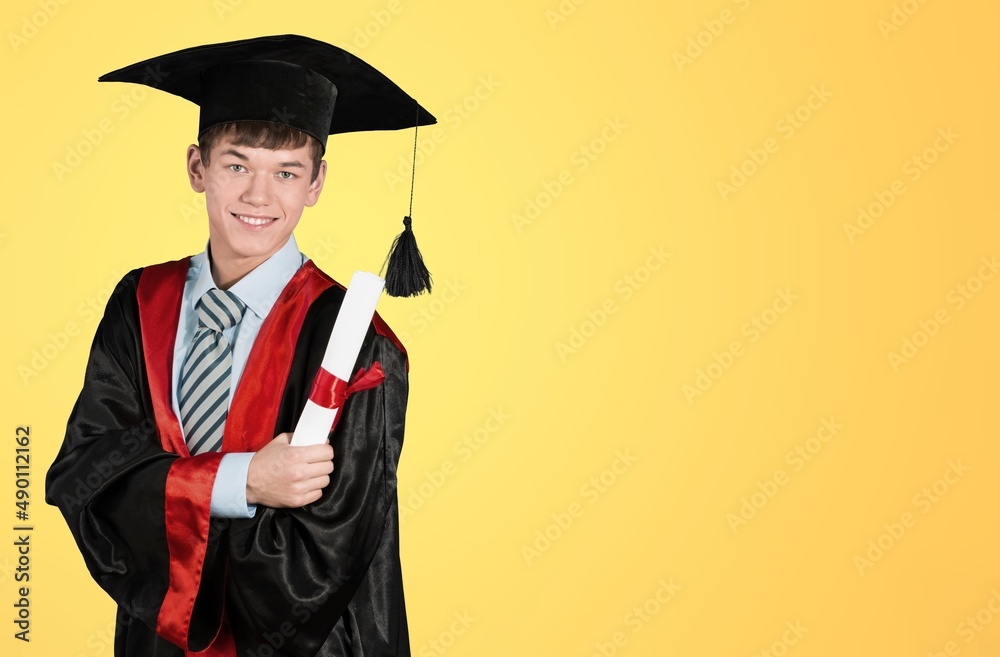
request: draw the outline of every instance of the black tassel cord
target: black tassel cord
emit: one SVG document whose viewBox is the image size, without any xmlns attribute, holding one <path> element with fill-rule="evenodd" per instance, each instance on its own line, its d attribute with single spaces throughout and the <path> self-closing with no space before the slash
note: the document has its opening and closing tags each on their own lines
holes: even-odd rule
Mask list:
<svg viewBox="0 0 1000 657">
<path fill-rule="evenodd" d="M 385 277 L 387 294 L 396 297 L 412 297 L 431 290 L 432 283 L 430 273 L 425 265 L 412 230 L 412 214 L 416 160 L 417 138 L 417 126 L 415 126 L 413 158 L 411 168 L 410 206 L 408 215 L 403 218 L 404 230 L 395 239 L 383 267 L 386 271 Z"/>
</svg>

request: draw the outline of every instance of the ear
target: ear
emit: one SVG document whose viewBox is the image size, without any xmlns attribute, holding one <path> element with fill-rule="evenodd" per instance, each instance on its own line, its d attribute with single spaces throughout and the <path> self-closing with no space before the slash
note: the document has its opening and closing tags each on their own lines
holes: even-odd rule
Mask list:
<svg viewBox="0 0 1000 657">
<path fill-rule="evenodd" d="M 327 166 L 325 159 L 320 161 L 318 172 L 314 180 L 312 180 L 307 191 L 306 201 L 304 205 L 307 207 L 311 207 L 315 205 L 323 188 Z"/>
<path fill-rule="evenodd" d="M 205 175 L 204 171 L 205 167 L 201 157 L 201 153 L 200 149 L 197 145 L 193 144 L 187 148 L 187 172 L 190 184 L 193 190 L 198 193 L 203 193 L 205 190 Z"/>
</svg>

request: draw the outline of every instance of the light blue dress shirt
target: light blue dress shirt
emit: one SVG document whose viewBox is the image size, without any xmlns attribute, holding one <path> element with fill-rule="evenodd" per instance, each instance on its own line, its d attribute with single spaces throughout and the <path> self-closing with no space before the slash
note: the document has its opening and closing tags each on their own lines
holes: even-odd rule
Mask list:
<svg viewBox="0 0 1000 657">
<path fill-rule="evenodd" d="M 238 384 L 252 346 L 262 324 L 285 286 L 308 258 L 299 252 L 294 236 L 290 236 L 285 245 L 269 258 L 228 289 L 248 307 L 242 319 L 235 327 L 226 330 L 224 334 L 232 347 L 232 367 L 229 405 Z M 196 307 L 200 298 L 209 290 L 217 287 L 213 279 L 206 251 L 192 257 L 185 283 L 174 350 L 171 387 L 173 411 L 179 419 L 180 415 L 177 391 L 181 368 L 198 325 Z M 246 504 L 246 483 L 252 453 L 227 453 L 222 458 L 213 487 L 210 512 L 213 517 L 242 518 L 255 516 L 256 506 Z"/>
</svg>

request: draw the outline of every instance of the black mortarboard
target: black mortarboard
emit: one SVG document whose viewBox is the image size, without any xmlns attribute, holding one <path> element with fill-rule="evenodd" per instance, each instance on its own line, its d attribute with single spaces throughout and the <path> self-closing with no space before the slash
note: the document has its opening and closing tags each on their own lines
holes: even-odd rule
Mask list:
<svg viewBox="0 0 1000 657">
<path fill-rule="evenodd" d="M 199 136 L 212 126 L 239 121 L 264 121 L 290 126 L 311 135 L 325 147 L 329 134 L 376 130 L 393 130 L 437 123 L 434 117 L 379 71 L 347 51 L 327 43 L 298 35 L 280 35 L 198 46 L 147 59 L 101 76 L 99 82 L 128 82 L 146 85 L 184 98 L 200 105 Z M 430 279 L 414 241 L 408 215 L 404 220 L 404 231 L 395 241 L 388 260 L 387 291 L 394 296 L 411 296 L 430 289 Z"/>
</svg>

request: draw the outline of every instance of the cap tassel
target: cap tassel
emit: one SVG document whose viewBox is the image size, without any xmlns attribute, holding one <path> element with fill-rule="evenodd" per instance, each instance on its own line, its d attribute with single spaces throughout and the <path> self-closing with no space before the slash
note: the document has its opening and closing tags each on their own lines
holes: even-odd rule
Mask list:
<svg viewBox="0 0 1000 657">
<path fill-rule="evenodd" d="M 417 143 L 417 126 L 415 126 L 413 163 L 411 170 L 410 213 L 403 218 L 404 230 L 395 239 L 383 267 L 386 271 L 385 277 L 387 294 L 396 297 L 412 297 L 431 290 L 431 275 L 425 265 L 412 230 L 412 213 L 415 172 L 415 162 Z"/>
<path fill-rule="evenodd" d="M 410 215 L 403 218 L 405 228 L 395 239 L 388 255 L 385 280 L 387 294 L 396 297 L 409 297 L 416 296 L 426 291 L 431 292 L 431 276 L 424 263 L 411 227 L 412 221 Z"/>
</svg>

